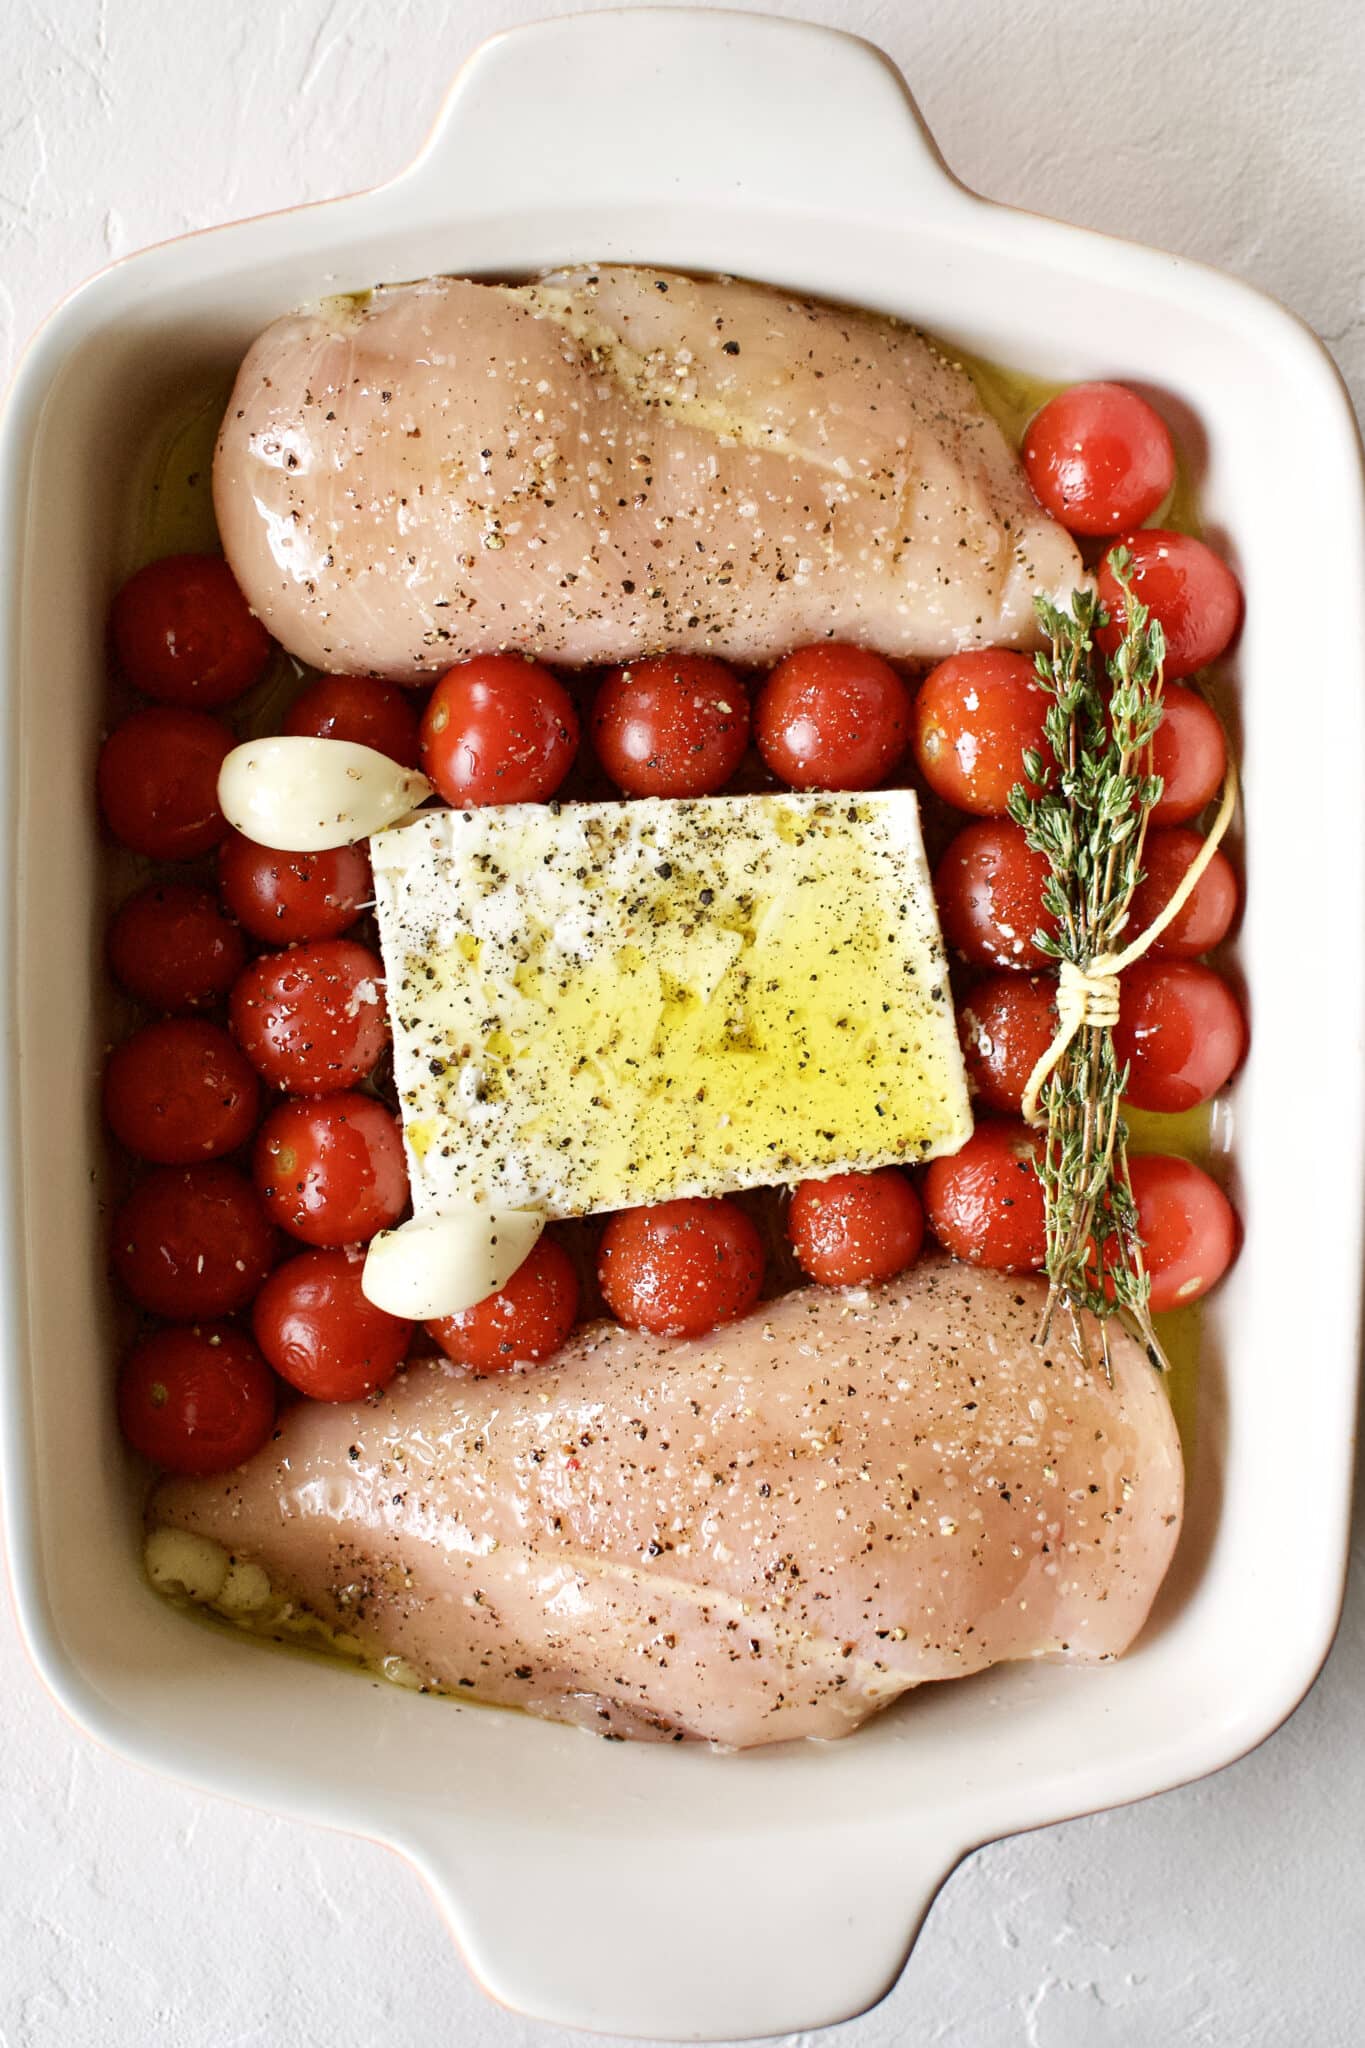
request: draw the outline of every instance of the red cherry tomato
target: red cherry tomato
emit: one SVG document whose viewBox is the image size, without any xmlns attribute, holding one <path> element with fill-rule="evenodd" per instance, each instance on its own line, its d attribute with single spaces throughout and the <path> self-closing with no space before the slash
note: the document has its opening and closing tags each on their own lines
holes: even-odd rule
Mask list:
<svg viewBox="0 0 1365 2048">
<path fill-rule="evenodd" d="M 1162 529 L 1146 529 L 1126 535 L 1121 543 L 1132 556 L 1130 574 L 1134 594 L 1161 624 L 1166 637 L 1165 676 L 1172 680 L 1185 677 L 1218 658 L 1232 642 L 1242 617 L 1242 592 L 1236 576 L 1214 552 L 1198 539 Z M 1098 595 L 1110 616 L 1110 624 L 1096 631 L 1096 642 L 1107 656 L 1119 645 L 1125 617 L 1124 595 L 1106 555 L 1097 574 Z"/>
<path fill-rule="evenodd" d="M 793 652 L 777 665 L 762 688 L 754 713 L 755 738 L 772 774 L 794 788 L 857 790 L 880 784 L 902 757 L 911 734 L 911 692 L 898 673 L 879 656 L 850 644 L 822 643 Z"/>
<path fill-rule="evenodd" d="M 573 1262 L 555 1239 L 543 1236 L 502 1289 L 460 1314 L 431 1321 L 426 1328 L 450 1358 L 483 1374 L 502 1370 L 520 1362 L 540 1362 L 561 1348 L 574 1325 L 579 1303 L 579 1285 Z"/>
<path fill-rule="evenodd" d="M 322 1095 L 352 1087 L 372 1070 L 388 1042 L 389 1030 L 383 995 L 384 969 L 377 955 L 352 940 L 329 939 L 264 956 L 248 966 L 233 989 L 230 1005 L 231 1029 L 254 1066 L 271 1085 L 301 1094 Z"/>
<path fill-rule="evenodd" d="M 1215 851 L 1183 909 L 1148 949 L 1148 958 L 1191 958 L 1211 950 L 1226 936 L 1237 910 L 1238 891 L 1234 870 L 1221 850 Z M 1146 931 L 1165 908 L 1204 844 L 1200 832 L 1178 826 L 1148 831 L 1142 861 L 1145 877 L 1134 892 L 1122 944 Z"/>
<path fill-rule="evenodd" d="M 989 1118 L 979 1120 L 972 1136 L 955 1156 L 930 1161 L 922 1188 L 928 1226 L 945 1249 L 963 1261 L 1013 1273 L 1041 1268 L 1046 1248 L 1043 1188 L 1036 1169 L 1040 1137 L 1021 1122 Z"/>
<path fill-rule="evenodd" d="M 167 1471 L 193 1477 L 229 1471 L 253 1456 L 271 1438 L 276 1412 L 275 1384 L 267 1364 L 249 1338 L 229 1324 L 211 1323 L 188 1328 L 162 1329 L 143 1339 L 127 1358 L 118 1385 L 118 1412 L 123 1435 L 136 1451 Z"/>
<path fill-rule="evenodd" d="M 105 820 L 116 840 L 149 859 L 169 861 L 195 859 L 215 846 L 227 828 L 217 802 L 217 778 L 223 760 L 235 742 L 227 727 L 205 713 L 159 706 L 133 713 L 111 732 L 101 748 L 97 772 L 98 797 Z"/>
<path fill-rule="evenodd" d="M 290 1258 L 276 1268 L 256 1297 L 252 1318 L 255 1337 L 267 1360 L 288 1383 L 311 1399 L 333 1402 L 357 1401 L 390 1383 L 408 1349 L 413 1325 L 389 1314 L 367 1300 L 360 1285 L 364 1259 L 341 1249 L 315 1249 Z"/>
<path fill-rule="evenodd" d="M 1225 1194 L 1207 1174 L 1185 1158 L 1162 1155 L 1140 1155 L 1129 1158 L 1130 1180 L 1138 1211 L 1138 1228 L 1151 1285 L 1150 1305 L 1155 1314 L 1187 1305 L 1203 1296 L 1220 1279 L 1235 1257 L 1238 1233 L 1236 1215 Z"/>
<path fill-rule="evenodd" d="M 254 1178 L 267 1213 L 291 1235 L 315 1246 L 334 1247 L 363 1242 L 398 1221 L 408 1201 L 408 1176 L 399 1130 L 393 1115 L 375 1098 L 357 1093 L 337 1093 L 319 1101 L 289 1100 L 270 1111 L 259 1133 L 253 1159 Z"/>
<path fill-rule="evenodd" d="M 1018 1117 L 1027 1082 L 1057 1033 L 1056 982 L 1050 978 L 996 972 L 973 987 L 959 1010 L 959 1032 L 969 1082 L 978 1101 L 990 1109 Z"/>
<path fill-rule="evenodd" d="M 1088 536 L 1111 535 L 1142 524 L 1156 512 L 1174 486 L 1176 463 L 1171 436 L 1162 419 L 1147 402 L 1123 385 L 1100 382 L 1072 386 L 1047 402 L 1028 425 L 1022 449 L 1023 461 L 1034 494 L 1052 517 L 1074 534 Z"/>
<path fill-rule="evenodd" d="M 112 1258 L 117 1277 L 135 1303 L 168 1320 L 187 1322 L 234 1313 L 252 1299 L 273 1263 L 276 1238 L 251 1182 L 230 1166 L 214 1163 L 181 1168 L 161 1166 L 145 1178 L 116 1212 L 112 1234 Z"/>
<path fill-rule="evenodd" d="M 218 860 L 219 885 L 224 902 L 235 918 L 256 938 L 276 946 L 337 936 L 349 928 L 374 898 L 369 858 L 364 846 L 348 845 L 317 852 L 288 853 L 266 848 L 231 830 L 221 844 Z"/>
<path fill-rule="evenodd" d="M 1049 958 L 1034 942 L 1037 931 L 1054 931 L 1056 922 L 1043 911 L 1042 892 L 1050 870 L 1046 856 L 1030 848 L 1020 827 L 1011 822 L 985 821 L 965 827 L 950 843 L 935 868 L 934 888 L 944 935 L 949 945 L 975 964 L 1032 972 L 1049 965 Z"/>
<path fill-rule="evenodd" d="M 897 1168 L 889 1167 L 870 1172 L 838 1175 L 824 1181 L 806 1180 L 795 1188 L 788 1215 L 788 1230 L 795 1256 L 806 1273 L 823 1285 L 843 1287 L 887 1280 L 914 1263 L 923 1243 L 924 1221 L 920 1200 L 906 1175 Z"/>
<path fill-rule="evenodd" d="M 750 723 L 749 701 L 743 685 L 725 664 L 706 656 L 654 657 L 611 670 L 598 690 L 591 713 L 592 740 L 603 767 L 620 790 L 634 797 L 699 797 L 721 790 L 736 771 L 747 747 Z"/>
<path fill-rule="evenodd" d="M 1130 1067 L 1125 1098 L 1137 1108 L 1161 1112 L 1180 1112 L 1211 1098 L 1228 1080 L 1246 1052 L 1247 1029 L 1241 1008 L 1224 979 L 1209 967 L 1187 960 L 1150 961 L 1142 958 L 1122 976 L 1120 1017 L 1112 1038 L 1118 1063 Z"/>
<path fill-rule="evenodd" d="M 1150 815 L 1154 825 L 1181 824 L 1200 813 L 1220 790 L 1228 767 L 1226 741 L 1220 721 L 1210 706 L 1192 690 L 1179 684 L 1167 684 L 1163 692 L 1163 713 L 1152 744 L 1152 772 L 1162 778 L 1162 794 Z"/>
<path fill-rule="evenodd" d="M 1050 700 L 1039 684 L 1032 662 L 1007 650 L 991 649 L 965 653 L 939 663 L 926 677 L 913 703 L 914 749 L 917 765 L 929 786 L 951 806 L 985 817 L 1006 817 L 1011 789 L 1025 779 L 1022 756 L 1028 748 L 1046 752 L 1044 721 Z"/>
<path fill-rule="evenodd" d="M 111 972 L 129 993 L 156 1010 L 179 1012 L 207 1006 L 225 997 L 245 963 L 246 949 L 240 929 L 226 917 L 211 892 L 191 884 L 171 881 L 150 884 L 125 901 L 115 914 L 108 933 L 107 952 Z"/>
<path fill-rule="evenodd" d="M 578 718 L 568 694 L 554 676 L 540 664 L 512 653 L 476 657 L 449 670 L 438 680 L 421 723 L 421 767 L 446 802 L 458 807 L 548 800 L 557 790 L 571 767 L 579 740 Z"/>
<path fill-rule="evenodd" d="M 658 1334 L 693 1338 L 746 1314 L 758 1299 L 763 1279 L 764 1257 L 760 1234 L 743 1209 L 728 1199 L 687 1198 L 617 1213 L 608 1222 L 600 1244 L 598 1278 L 607 1306 L 621 1323 Z"/>
<path fill-rule="evenodd" d="M 116 594 L 109 623 L 115 652 L 126 678 L 143 693 L 163 703 L 212 709 L 237 699 L 258 681 L 270 659 L 271 643 L 267 631 L 251 611 L 226 562 L 216 555 L 183 554 L 152 561 L 130 578 Z"/>
<path fill-rule="evenodd" d="M 216 1024 L 197 1019 L 170 1018 L 149 1023 L 113 1051 L 106 1065 L 103 1096 L 106 1119 L 117 1140 L 136 1156 L 161 1164 L 187 1164 L 223 1156 L 247 1142 L 255 1128 L 260 1092 L 256 1074 L 228 1034 Z"/>
<path fill-rule="evenodd" d="M 418 713 L 409 695 L 392 684 L 368 676 L 323 676 L 307 687 L 288 709 L 282 730 L 289 735 L 329 738 L 364 745 L 384 754 L 407 768 L 417 768 L 419 748 Z"/>
</svg>

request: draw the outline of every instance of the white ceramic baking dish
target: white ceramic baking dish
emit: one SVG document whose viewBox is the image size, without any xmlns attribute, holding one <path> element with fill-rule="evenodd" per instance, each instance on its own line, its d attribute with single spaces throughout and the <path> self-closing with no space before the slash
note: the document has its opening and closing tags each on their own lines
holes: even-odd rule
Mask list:
<svg viewBox="0 0 1365 2048">
<path fill-rule="evenodd" d="M 46 1680 L 83 1727 L 124 1754 L 211 1790 L 387 1841 L 418 1863 L 487 1988 L 526 2013 L 600 2030 L 692 2038 L 756 2035 L 839 2020 L 878 1997 L 895 1976 L 935 1889 L 963 1852 L 989 1838 L 1168 1788 L 1242 1754 L 1292 1711 L 1325 1657 L 1339 1608 L 1347 1534 L 1361 1255 L 1362 522 L 1358 443 L 1326 352 L 1277 304 L 1195 265 L 982 202 L 948 176 L 890 67 L 859 41 L 774 19 L 680 9 L 597 14 L 507 34 L 475 54 L 415 166 L 381 191 L 200 234 L 122 261 L 66 301 L 35 341 L 12 394 L 3 439 L 6 1084 L 4 1481 L 10 1558 L 21 1623 Z M 730 271 L 906 315 L 971 350 L 1052 378 L 1110 374 L 1152 386 L 1183 420 L 1206 510 L 1250 594 L 1238 670 L 1246 799 L 1247 911 L 1240 942 L 1255 1048 L 1235 1095 L 1235 1182 L 1247 1236 L 1239 1265 L 1210 1308 L 1188 1522 L 1173 1577 L 1137 1650 L 1114 1668 L 1014 1667 L 925 1691 L 845 1743 L 723 1757 L 695 1748 L 615 1746 L 521 1717 L 409 1695 L 190 1624 L 153 1597 L 138 1573 L 138 1500 L 113 1424 L 103 1225 L 95 1181 L 101 925 L 92 778 L 103 678 L 103 626 L 130 463 L 177 391 L 229 370 L 262 325 L 311 296 L 442 271 L 507 276 L 579 257 Z"/>
</svg>

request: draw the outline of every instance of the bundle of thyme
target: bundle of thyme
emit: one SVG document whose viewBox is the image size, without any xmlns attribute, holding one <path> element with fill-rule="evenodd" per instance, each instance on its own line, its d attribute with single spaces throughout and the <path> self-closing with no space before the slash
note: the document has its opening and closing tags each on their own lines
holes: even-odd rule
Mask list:
<svg viewBox="0 0 1365 2048">
<path fill-rule="evenodd" d="M 1148 819 L 1163 785 L 1151 771 L 1151 743 L 1162 714 L 1164 635 L 1131 589 L 1131 558 L 1120 548 L 1108 558 L 1124 594 L 1124 628 L 1117 649 L 1104 664 L 1092 636 L 1108 620 L 1093 591 L 1076 591 L 1068 613 L 1041 596 L 1034 602 L 1049 648 L 1035 659 L 1040 682 L 1051 697 L 1045 727 L 1048 754 L 1031 749 L 1024 755 L 1025 782 L 1011 791 L 1010 814 L 1051 867 L 1042 902 L 1057 931 L 1037 933 L 1034 943 L 1061 963 L 1059 1036 L 1030 1083 L 1024 1113 L 1046 1123 L 1038 1166 L 1045 1199 L 1048 1296 L 1039 1337 L 1045 1341 L 1059 1306 L 1068 1309 L 1083 1356 L 1093 1363 L 1097 1330 L 1100 1361 L 1109 1372 L 1107 1319 L 1117 1313 L 1143 1344 L 1155 1366 L 1167 1364 L 1150 1318 L 1150 1291 L 1127 1164 L 1127 1129 L 1119 1111 L 1128 1073 L 1116 1060 L 1112 1028 L 1118 1014 L 1117 974 L 1129 961 L 1116 950 L 1139 881 Z"/>
</svg>

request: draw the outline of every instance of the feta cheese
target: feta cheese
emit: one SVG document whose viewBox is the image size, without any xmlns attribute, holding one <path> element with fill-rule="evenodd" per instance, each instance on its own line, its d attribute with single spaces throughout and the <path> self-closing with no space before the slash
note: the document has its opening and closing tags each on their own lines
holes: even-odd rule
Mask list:
<svg viewBox="0 0 1365 2048">
<path fill-rule="evenodd" d="M 433 811 L 374 838 L 371 849 L 400 1099 L 417 1215 L 471 1202 L 569 1216 L 919 1159 L 957 1149 L 971 1130 L 970 1109 L 914 793 L 896 790 L 857 795 L 796 794 Z"/>
</svg>

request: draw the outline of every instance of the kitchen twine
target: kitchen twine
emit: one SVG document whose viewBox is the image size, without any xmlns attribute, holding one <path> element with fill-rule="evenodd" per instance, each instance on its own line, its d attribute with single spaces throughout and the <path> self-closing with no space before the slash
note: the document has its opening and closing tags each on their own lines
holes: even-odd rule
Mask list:
<svg viewBox="0 0 1365 2048">
<path fill-rule="evenodd" d="M 1200 849 L 1167 904 L 1149 926 L 1123 951 L 1097 954 L 1085 968 L 1066 958 L 1060 962 L 1057 1004 L 1060 1025 L 1057 1034 L 1030 1074 L 1022 1099 L 1022 1115 L 1028 1124 L 1043 1125 L 1047 1120 L 1040 1112 L 1040 1093 L 1082 1027 L 1113 1029 L 1120 1017 L 1120 975 L 1139 960 L 1186 905 L 1230 825 L 1238 799 L 1238 774 L 1230 755 L 1218 811 Z"/>
</svg>

